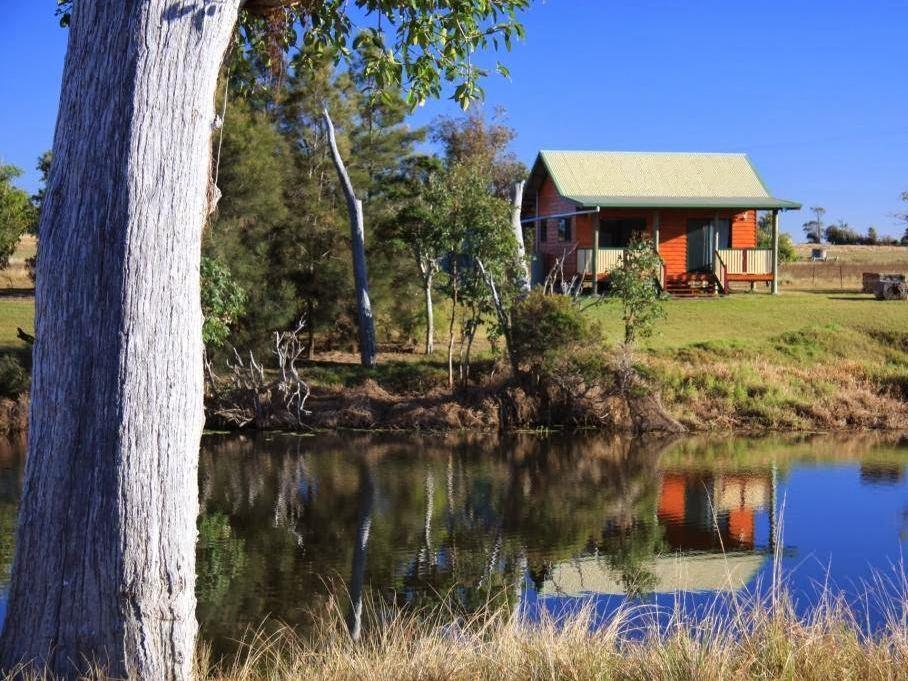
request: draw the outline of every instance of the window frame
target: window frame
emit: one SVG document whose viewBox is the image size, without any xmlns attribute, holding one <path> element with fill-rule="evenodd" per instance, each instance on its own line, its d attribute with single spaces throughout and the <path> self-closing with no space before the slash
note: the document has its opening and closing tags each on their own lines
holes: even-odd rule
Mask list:
<svg viewBox="0 0 908 681">
<path fill-rule="evenodd" d="M 571 217 L 563 217 L 558 219 L 557 230 L 557 240 L 560 242 L 570 242 L 572 239 L 572 223 L 573 221 Z"/>
</svg>

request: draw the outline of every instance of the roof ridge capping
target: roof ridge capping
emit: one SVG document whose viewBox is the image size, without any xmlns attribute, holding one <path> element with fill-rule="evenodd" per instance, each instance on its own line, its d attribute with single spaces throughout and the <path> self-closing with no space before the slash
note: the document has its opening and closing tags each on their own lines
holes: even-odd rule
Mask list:
<svg viewBox="0 0 908 681">
<path fill-rule="evenodd" d="M 603 154 L 626 155 L 671 155 L 694 156 L 748 156 L 748 152 L 706 151 L 677 151 L 655 150 L 620 150 L 598 149 L 543 149 L 538 152 L 541 154 L 550 154 L 554 153 L 563 154 Z"/>
</svg>

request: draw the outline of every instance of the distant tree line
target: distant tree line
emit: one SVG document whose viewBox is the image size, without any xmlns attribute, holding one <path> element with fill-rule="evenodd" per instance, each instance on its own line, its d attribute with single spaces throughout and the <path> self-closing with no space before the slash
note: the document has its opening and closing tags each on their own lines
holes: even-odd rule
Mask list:
<svg viewBox="0 0 908 681">
<path fill-rule="evenodd" d="M 908 245 L 908 226 L 906 226 L 905 234 L 900 239 L 889 235 L 880 235 L 874 225 L 867 228 L 866 232 L 862 233 L 842 219 L 830 224 L 825 223 L 824 218 L 826 211 L 824 207 L 814 206 L 809 209 L 813 214 L 813 218 L 803 224 L 803 229 L 808 242 L 816 244 L 827 243 L 834 245 Z M 903 223 L 908 224 L 908 214 L 896 214 L 896 218 Z M 908 192 L 903 192 L 900 198 L 904 201 L 908 201 Z"/>
</svg>

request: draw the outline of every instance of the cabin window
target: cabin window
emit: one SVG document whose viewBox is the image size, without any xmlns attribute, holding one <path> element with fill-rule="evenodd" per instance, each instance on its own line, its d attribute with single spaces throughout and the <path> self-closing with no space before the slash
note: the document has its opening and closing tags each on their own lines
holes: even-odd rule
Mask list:
<svg viewBox="0 0 908 681">
<path fill-rule="evenodd" d="M 547 221 L 543 219 L 543 220 L 538 221 L 539 238 L 539 242 L 543 243 L 547 241 Z"/>
<path fill-rule="evenodd" d="M 634 234 L 646 232 L 646 220 L 641 218 L 633 218 L 629 219 L 610 219 L 600 220 L 599 225 L 599 244 L 601 248 L 625 248 L 629 245 Z"/>
<path fill-rule="evenodd" d="M 558 219 L 558 240 L 564 242 L 571 240 L 571 219 L 566 217 Z"/>
</svg>

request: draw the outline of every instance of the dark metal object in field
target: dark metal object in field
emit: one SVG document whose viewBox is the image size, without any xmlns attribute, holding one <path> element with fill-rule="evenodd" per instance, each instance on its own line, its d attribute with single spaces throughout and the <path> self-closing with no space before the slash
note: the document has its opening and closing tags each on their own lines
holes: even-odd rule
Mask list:
<svg viewBox="0 0 908 681">
<path fill-rule="evenodd" d="M 875 295 L 878 300 L 904 300 L 908 299 L 908 284 L 902 279 L 886 277 L 881 277 L 877 284 Z"/>
<path fill-rule="evenodd" d="M 882 273 L 864 272 L 862 275 L 862 293 L 876 294 L 878 285 L 881 280 L 890 280 L 905 281 L 905 275 L 896 273 Z"/>
</svg>

